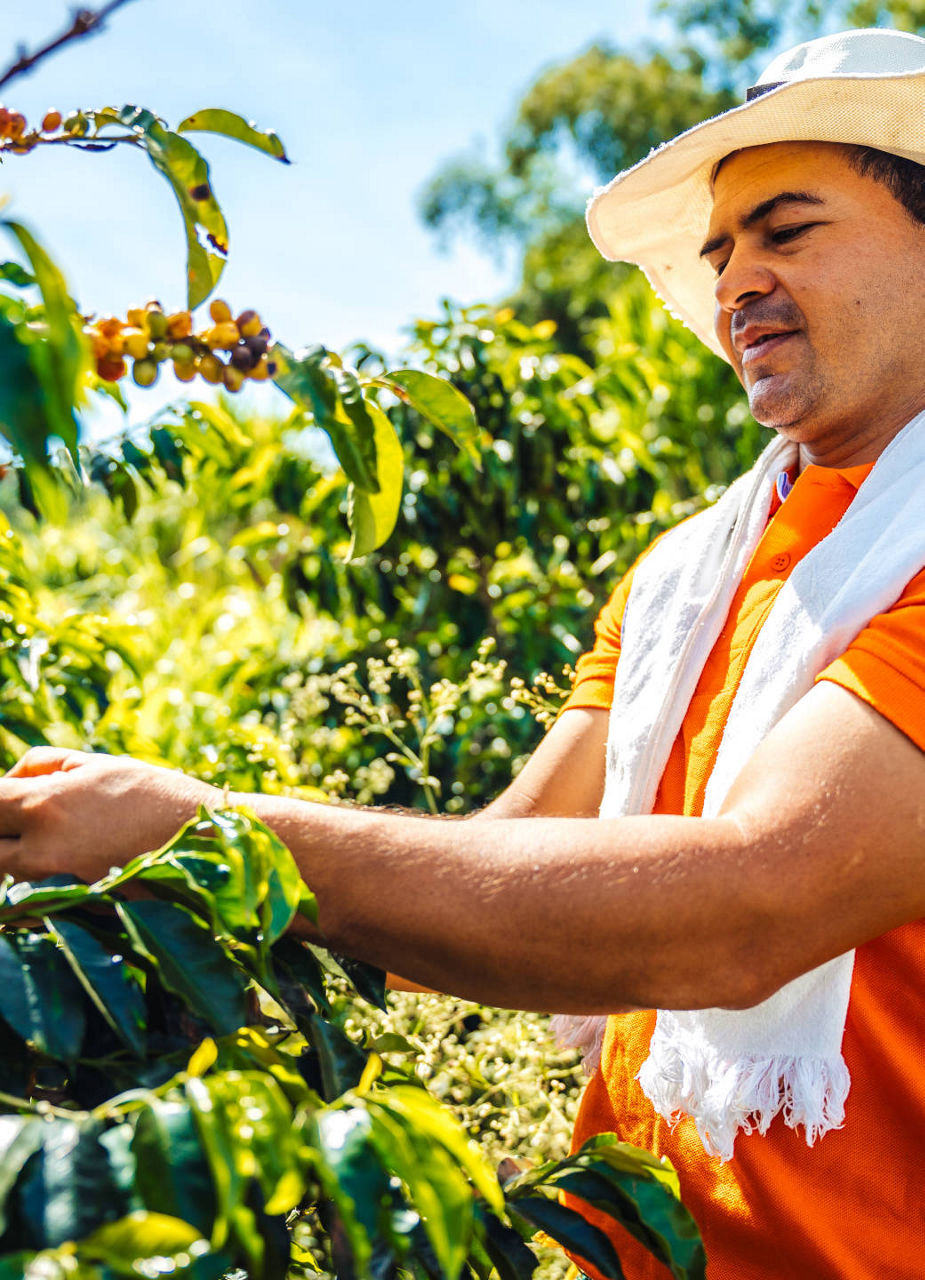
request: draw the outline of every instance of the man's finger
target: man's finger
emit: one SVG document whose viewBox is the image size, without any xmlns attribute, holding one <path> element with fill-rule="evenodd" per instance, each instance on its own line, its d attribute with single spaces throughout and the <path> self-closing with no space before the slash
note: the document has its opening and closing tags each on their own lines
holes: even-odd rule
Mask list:
<svg viewBox="0 0 925 1280">
<path fill-rule="evenodd" d="M 88 753 L 51 746 L 40 746 L 29 749 L 12 767 L 5 776 L 10 777 L 34 777 L 74 768 L 85 762 Z"/>
</svg>

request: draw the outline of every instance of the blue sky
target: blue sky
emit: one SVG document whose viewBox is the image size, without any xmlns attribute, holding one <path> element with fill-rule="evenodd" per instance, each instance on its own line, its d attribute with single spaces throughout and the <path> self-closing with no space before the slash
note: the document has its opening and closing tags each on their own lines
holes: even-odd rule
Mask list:
<svg viewBox="0 0 925 1280">
<path fill-rule="evenodd" d="M 140 103 L 173 123 L 201 107 L 224 106 L 279 131 L 294 162 L 289 168 L 217 137 L 199 136 L 231 231 L 231 255 L 219 291 L 236 309 L 255 306 L 278 337 L 294 348 L 317 340 L 337 349 L 358 338 L 396 352 L 410 318 L 434 313 L 442 295 L 471 302 L 498 297 L 512 281 L 502 268 L 465 244 L 443 254 L 415 214 L 415 196 L 443 160 L 480 142 L 490 149 L 525 88 L 543 67 L 567 59 L 601 36 L 630 46 L 655 29 L 644 5 L 587 0 L 468 0 L 465 5 L 357 0 L 341 5 L 288 1 L 136 0 L 111 17 L 106 33 L 80 41 L 8 87 L 5 103 L 36 120 L 48 109 Z M 129 149 L 89 156 L 51 147 L 4 163 L 0 178 L 10 214 L 30 224 L 58 259 L 84 312 L 117 313 L 156 294 L 171 310 L 183 304 L 185 254 L 179 215 L 170 192 L 142 155 Z M 8 25 L 11 56 L 16 39 L 31 48 L 67 25 L 71 8 L 58 0 L 31 0 Z M 165 377 L 153 391 L 132 398 L 132 419 L 143 418 L 182 388 Z M 118 428 L 117 420 L 105 416 L 95 429 Z"/>
</svg>

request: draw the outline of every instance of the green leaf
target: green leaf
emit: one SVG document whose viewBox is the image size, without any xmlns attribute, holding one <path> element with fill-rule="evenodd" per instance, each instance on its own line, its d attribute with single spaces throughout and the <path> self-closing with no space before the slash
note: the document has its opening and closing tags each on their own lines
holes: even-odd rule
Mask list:
<svg viewBox="0 0 925 1280">
<path fill-rule="evenodd" d="M 324 980 L 324 970 L 311 948 L 304 942 L 288 934 L 274 945 L 271 954 L 274 969 L 289 981 L 304 989 L 320 1012 L 326 1016 L 330 1016 L 331 1008 Z"/>
<path fill-rule="evenodd" d="M 4 1115 L 0 1117 L 0 1237 L 6 1231 L 8 1223 L 6 1208 L 7 1200 L 23 1168 L 30 1156 L 42 1147 L 46 1126 L 44 1120 L 36 1116 Z"/>
<path fill-rule="evenodd" d="M 598 1228 L 589 1223 L 577 1213 L 554 1200 L 539 1196 L 521 1198 L 509 1206 L 512 1217 L 520 1216 L 537 1229 L 545 1232 L 565 1248 L 589 1262 L 608 1280 L 624 1280 L 624 1274 L 619 1259 L 609 1238 Z"/>
<path fill-rule="evenodd" d="M 326 1101 L 333 1101 L 358 1084 L 366 1065 L 367 1055 L 360 1049 L 336 1026 L 318 1015 L 310 1014 L 305 1019 L 310 1046 L 318 1055 Z"/>
<path fill-rule="evenodd" d="M 39 464 L 46 458 L 47 439 L 51 429 L 44 410 L 44 389 L 29 354 L 29 347 L 19 339 L 21 329 L 0 311 L 0 431 L 13 449 L 25 459 Z"/>
<path fill-rule="evenodd" d="M 0 935 L 0 1014 L 23 1039 L 32 1042 L 39 1051 L 55 1059 L 73 1064 L 77 1059 L 85 1027 L 85 1013 L 83 993 L 64 956 L 46 934 L 21 931 Z"/>
<path fill-rule="evenodd" d="M 201 304 L 213 290 L 223 271 L 228 249 L 228 233 L 224 218 L 212 191 L 208 164 L 199 152 L 183 137 L 166 129 L 161 121 L 144 109 L 127 105 L 114 114 L 118 122 L 135 131 L 155 167 L 168 181 L 180 207 L 187 240 L 187 267 L 188 305 L 191 310 Z"/>
<path fill-rule="evenodd" d="M 75 975 L 104 1018 L 127 1047 L 139 1058 L 145 1053 L 145 1003 L 141 988 L 122 956 L 113 954 L 77 923 L 61 920 L 54 922 L 46 918 L 46 926 L 61 948 Z"/>
<path fill-rule="evenodd" d="M 0 262 L 0 279 L 8 282 L 18 287 L 27 287 L 36 283 L 35 277 L 25 270 L 19 263 L 12 261 Z"/>
<path fill-rule="evenodd" d="M 176 126 L 176 132 L 201 131 L 215 133 L 234 139 L 268 154 L 284 163 L 289 164 L 282 142 L 274 131 L 262 131 L 257 129 L 253 122 L 248 123 L 243 117 L 223 109 L 204 109 L 189 116 Z"/>
<path fill-rule="evenodd" d="M 208 1244 L 197 1229 L 178 1217 L 145 1210 L 139 1210 L 98 1228 L 80 1242 L 78 1256 L 106 1264 L 121 1276 L 136 1277 L 151 1269 L 144 1266 L 145 1261 L 156 1260 L 157 1274 L 172 1273 L 180 1268 L 188 1258 L 208 1251 Z"/>
<path fill-rule="evenodd" d="M 348 479 L 360 488 L 378 494 L 380 485 L 377 478 L 374 433 L 365 427 L 359 428 L 348 415 L 343 405 L 333 369 L 327 366 L 328 352 L 323 346 L 314 346 L 296 355 L 277 342 L 273 349 L 278 368 L 274 382 L 292 401 L 313 417 L 315 424 L 328 434 L 331 444 Z"/>
<path fill-rule="evenodd" d="M 229 1033 L 246 1022 L 247 1008 L 244 993 L 244 980 L 236 966 L 207 928 L 181 907 L 163 901 L 140 901 L 117 904 L 117 912 L 138 951 L 156 965 L 163 984 L 186 1001 L 218 1035 Z"/>
<path fill-rule="evenodd" d="M 451 438 L 470 458 L 477 469 L 481 470 L 481 459 L 477 446 L 479 431 L 473 407 L 467 398 L 450 383 L 433 375 L 416 370 L 402 369 L 384 374 L 374 380 L 374 385 L 386 387 L 402 400 L 410 405 L 428 421 Z"/>
<path fill-rule="evenodd" d="M 45 1124 L 43 1148 L 39 1156 L 31 1161 L 19 1190 L 20 1203 L 30 1237 L 46 1246 L 55 1247 L 84 1236 L 102 1224 L 122 1216 L 127 1208 L 114 1179 L 107 1152 L 100 1142 L 101 1124 L 96 1121 L 72 1121 L 56 1118 Z"/>
<path fill-rule="evenodd" d="M 78 400 L 82 374 L 89 369 L 89 348 L 82 334 L 82 328 L 76 307 L 68 292 L 64 277 L 47 252 L 22 224 L 8 219 L 4 225 L 18 240 L 31 265 L 44 305 L 46 333 L 42 339 L 31 343 L 28 348 L 30 358 L 43 388 L 45 413 L 49 431 L 64 442 L 75 463 L 79 465 L 77 450 L 78 428 L 73 410 Z"/>
<path fill-rule="evenodd" d="M 186 483 L 183 468 L 183 458 L 176 441 L 169 431 L 165 428 L 156 428 L 151 431 L 151 439 L 155 454 L 168 478 L 185 487 Z"/>
<path fill-rule="evenodd" d="M 538 1264 L 538 1259 L 516 1231 L 502 1222 L 482 1205 L 477 1205 L 476 1216 L 484 1231 L 484 1247 L 501 1280 L 530 1280 Z"/>
<path fill-rule="evenodd" d="M 322 1159 L 315 1165 L 326 1194 L 337 1207 L 352 1250 L 355 1268 L 358 1274 L 365 1273 L 371 1256 L 373 1243 L 380 1234 L 384 1213 L 391 1204 L 388 1169 L 372 1140 L 372 1120 L 364 1108 L 321 1110 L 311 1119 L 310 1140 Z"/>
<path fill-rule="evenodd" d="M 456 1280 L 469 1252 L 474 1226 L 474 1194 L 461 1166 L 440 1141 L 436 1141 L 401 1109 L 384 1105 L 393 1091 L 389 1090 L 366 1103 L 373 1122 L 372 1139 L 379 1152 L 380 1159 L 408 1188 L 411 1202 L 420 1213 L 425 1231 L 442 1273 L 451 1280 Z M 424 1094 L 433 1105 L 439 1107 L 435 1100 Z"/>
<path fill-rule="evenodd" d="M 0 918 L 6 925 L 20 919 L 26 919 L 40 915 L 45 916 L 78 904 L 91 893 L 87 885 L 66 875 L 61 875 L 34 882 L 22 881 L 12 884 L 6 892 L 5 900 L 0 908 Z"/>
<path fill-rule="evenodd" d="M 202 1234 L 210 1233 L 215 1213 L 216 1199 L 208 1162 L 202 1146 L 193 1113 L 185 1102 L 147 1094 L 134 1122 L 132 1148 L 137 1164 L 135 1190 L 147 1209 L 185 1218 Z"/>
<path fill-rule="evenodd" d="M 348 497 L 348 522 L 353 535 L 346 558 L 355 559 L 364 556 L 384 543 L 392 533 L 401 507 L 404 458 L 401 443 L 387 415 L 377 406 L 369 401 L 367 409 L 375 425 L 375 452 L 379 493 L 373 493 L 352 484 Z"/>
</svg>

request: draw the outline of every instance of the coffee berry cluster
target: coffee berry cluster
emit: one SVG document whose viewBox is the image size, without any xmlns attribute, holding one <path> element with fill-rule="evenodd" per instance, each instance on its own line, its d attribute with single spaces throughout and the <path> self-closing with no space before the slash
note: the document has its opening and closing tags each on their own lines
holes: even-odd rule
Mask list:
<svg viewBox="0 0 925 1280">
<path fill-rule="evenodd" d="M 52 136 L 61 141 L 82 137 L 88 130 L 88 120 L 79 111 L 74 111 L 63 117 L 59 110 L 49 110 L 44 116 L 39 127 L 30 128 L 27 119 L 22 113 L 0 105 L 0 151 L 28 152 L 40 142 L 47 141 Z"/>
<path fill-rule="evenodd" d="M 115 382 L 124 377 L 131 360 L 133 381 L 141 387 L 149 387 L 157 380 L 161 366 L 169 360 L 176 378 L 187 383 L 198 375 L 206 382 L 236 393 L 247 379 L 262 381 L 273 378 L 277 368 L 272 352 L 271 335 L 255 310 L 245 310 L 235 317 L 226 302 L 214 299 L 209 308 L 212 326 L 194 333 L 192 315 L 188 310 L 166 315 L 158 301 L 150 301 L 145 308 L 128 310 L 126 322 L 114 316 L 88 322 L 84 328 L 91 341 L 98 374 L 104 381 Z"/>
</svg>

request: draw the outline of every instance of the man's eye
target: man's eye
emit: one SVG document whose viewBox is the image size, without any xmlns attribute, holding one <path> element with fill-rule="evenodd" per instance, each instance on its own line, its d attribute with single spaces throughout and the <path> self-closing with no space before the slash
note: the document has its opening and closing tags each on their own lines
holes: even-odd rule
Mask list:
<svg viewBox="0 0 925 1280">
<path fill-rule="evenodd" d="M 787 243 L 795 239 L 808 230 L 818 225 L 817 223 L 806 223 L 777 229 L 771 232 L 770 237 L 772 243 L 777 244 Z"/>
</svg>

